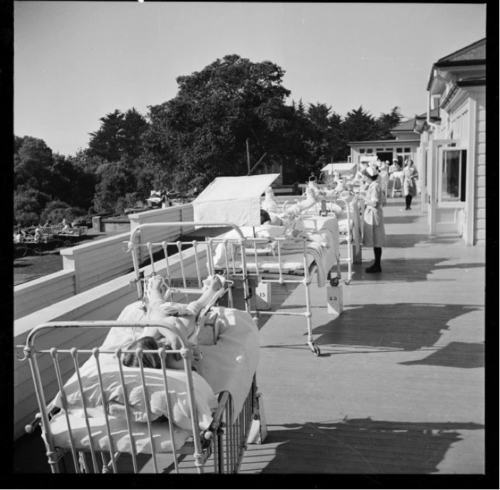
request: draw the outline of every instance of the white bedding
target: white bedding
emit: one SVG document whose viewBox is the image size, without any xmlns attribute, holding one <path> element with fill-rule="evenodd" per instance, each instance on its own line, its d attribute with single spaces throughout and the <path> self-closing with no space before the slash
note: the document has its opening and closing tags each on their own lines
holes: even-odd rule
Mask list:
<svg viewBox="0 0 500 490">
<path fill-rule="evenodd" d="M 107 354 L 101 353 L 99 357 L 100 371 L 108 408 L 108 414 L 119 419 L 126 420 L 125 403 L 129 408 L 129 412 L 134 422 L 147 422 L 147 410 L 145 403 L 140 368 L 129 368 L 122 365 L 126 394 L 122 386 L 118 361 L 114 354 Z M 83 396 L 80 391 L 76 373 L 64 384 L 64 391 L 68 410 L 77 410 L 83 408 L 83 399 L 84 395 L 86 407 L 101 409 L 103 405 L 96 361 L 92 356 L 79 370 L 82 383 Z M 172 410 L 173 421 L 176 426 L 191 431 L 192 423 L 189 402 L 186 375 L 184 371 L 167 369 L 168 393 Z M 164 380 L 162 371 L 157 369 L 145 368 L 144 373 L 146 385 L 146 393 L 150 411 L 150 418 L 154 420 L 159 418 L 163 415 L 167 417 L 168 413 Z M 198 373 L 194 372 L 193 377 L 194 392 L 199 424 L 200 429 L 207 429 L 212 421 L 212 412 L 217 406 L 217 400 L 210 386 Z M 61 392 L 59 392 L 49 406 L 49 410 L 53 407 L 64 408 Z M 126 343 L 129 339 L 129 334 L 125 334 Z M 115 332 L 120 327 L 115 327 Z"/>
<path fill-rule="evenodd" d="M 216 396 L 222 391 L 228 391 L 233 399 L 234 413 L 235 417 L 239 414 L 252 383 L 253 377 L 257 369 L 260 356 L 260 346 L 258 336 L 258 329 L 250 315 L 244 311 L 231 308 L 213 307 L 207 315 L 207 322 L 211 324 L 214 316 L 218 314 L 220 331 L 216 345 L 199 345 L 202 356 L 201 360 L 193 362 L 198 374 L 209 384 Z M 138 321 L 146 319 L 145 314 L 140 308 L 142 302 L 138 301 L 126 307 L 119 316 L 118 321 Z M 112 328 L 104 344 L 115 345 L 125 333 Z M 126 335 L 131 336 L 140 335 L 140 332 L 129 331 Z"/>
<path fill-rule="evenodd" d="M 350 225 L 350 228 L 353 233 L 353 240 L 357 254 L 358 253 L 361 245 L 361 229 L 362 223 L 360 217 L 359 203 L 358 202 L 357 196 L 350 196 L 343 198 L 349 207 L 350 215 L 350 223 L 347 219 L 347 211 L 345 208 L 341 208 L 338 204 L 331 202 L 326 202 L 326 207 L 328 211 L 334 212 L 338 220 L 339 232 L 340 234 L 347 235 Z"/>
<path fill-rule="evenodd" d="M 296 225 L 296 229 L 300 232 L 305 232 L 309 239 L 307 243 L 307 265 L 309 268 L 314 261 L 317 266 L 319 287 L 325 286 L 328 271 L 337 263 L 339 255 L 339 227 L 336 217 L 311 217 L 301 218 Z M 304 270 L 303 247 L 302 240 L 295 241 L 290 238 L 280 243 L 281 251 L 281 268 L 283 272 L 287 271 L 295 272 Z M 255 271 L 258 265 L 260 271 L 274 273 L 279 271 L 280 263 L 276 248 L 274 256 L 268 252 L 263 255 L 259 254 L 256 262 L 254 253 L 247 251 L 246 256 L 247 267 L 251 272 Z M 252 237 L 264 237 L 266 232 L 272 239 L 283 235 L 284 227 L 268 226 L 262 226 L 247 230 L 242 230 L 245 236 Z M 226 260 L 223 245 L 217 245 L 214 257 L 214 268 L 221 269 L 226 268 Z M 241 270 L 242 260 L 235 259 L 234 267 Z M 237 238 L 232 231 L 222 237 L 228 239 Z"/>
<path fill-rule="evenodd" d="M 202 360 L 193 363 L 197 371 L 193 373 L 195 400 L 201 429 L 207 429 L 212 419 L 212 413 L 217 406 L 216 394 L 226 390 L 232 395 L 234 409 L 233 422 L 239 414 L 250 389 L 260 356 L 257 326 L 247 312 L 229 308 L 213 307 L 208 316 L 208 321 L 217 314 L 220 327 L 220 334 L 216 345 L 200 346 Z M 123 401 L 124 396 L 116 367 L 117 361 L 113 354 L 100 354 L 101 372 L 109 403 L 108 417 L 114 449 L 123 452 L 131 452 L 130 443 Z M 109 450 L 109 446 L 95 361 L 91 357 L 80 369 L 94 449 Z M 153 439 L 156 452 L 172 452 L 172 444 L 168 422 L 160 422 L 158 416 L 167 415 L 162 371 L 153 369 L 145 369 L 146 384 L 150 407 L 153 430 Z M 126 381 L 128 399 L 132 418 L 131 426 L 137 453 L 152 453 L 143 398 L 142 384 L 135 374 L 140 369 L 123 367 Z M 167 370 L 170 400 L 173 407 L 175 449 L 181 448 L 192 433 L 184 371 Z M 71 431 L 77 449 L 88 449 L 90 444 L 84 417 L 81 395 L 77 386 L 75 374 L 65 385 Z M 113 327 L 100 348 L 112 350 L 127 344 L 140 335 L 141 327 Z M 70 441 L 65 412 L 63 410 L 51 419 L 51 428 L 57 446 L 70 448 Z M 139 300 L 124 309 L 117 320 L 133 322 L 146 319 Z M 55 406 L 62 407 L 60 392 L 49 406 L 49 410 Z"/>
<path fill-rule="evenodd" d="M 104 414 L 100 408 L 93 408 L 86 410 L 89 416 L 88 420 L 92 437 L 93 450 L 110 450 L 109 441 Z M 82 408 L 68 412 L 73 442 L 76 450 L 89 450 L 90 442 Z M 131 453 L 132 449 L 126 420 L 110 416 L 108 417 L 113 448 L 115 451 Z M 154 421 L 152 427 L 154 448 L 157 453 L 166 452 L 172 452 L 172 441 L 168 422 Z M 59 447 L 71 448 L 65 413 L 62 411 L 53 417 L 50 423 L 55 445 Z M 152 450 L 147 423 L 132 422 L 131 427 L 137 453 L 143 453 L 152 454 Z M 191 436 L 191 431 L 179 428 L 173 425 L 174 438 L 176 450 L 180 449 Z"/>
</svg>

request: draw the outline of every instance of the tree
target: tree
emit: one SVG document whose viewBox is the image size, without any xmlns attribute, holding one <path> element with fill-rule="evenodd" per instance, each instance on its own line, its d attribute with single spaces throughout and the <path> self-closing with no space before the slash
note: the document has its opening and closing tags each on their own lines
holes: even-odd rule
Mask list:
<svg viewBox="0 0 500 490">
<path fill-rule="evenodd" d="M 395 106 L 390 113 L 386 114 L 382 113 L 380 117 L 377 119 L 378 129 L 378 139 L 382 140 L 393 139 L 393 135 L 389 132 L 400 124 L 403 117 L 400 113 L 400 110 L 398 106 Z"/>
<path fill-rule="evenodd" d="M 123 113 L 118 110 L 108 114 L 100 119 L 102 125 L 96 132 L 90 133 L 91 138 L 89 142 L 88 155 L 100 157 L 110 162 L 118 161 L 122 156 L 137 157 L 142 153 L 142 135 L 149 125 L 146 120 L 134 107 Z"/>
<path fill-rule="evenodd" d="M 100 181 L 96 186 L 96 192 L 93 200 L 95 210 L 99 213 L 110 213 L 116 211 L 116 206 L 119 201 L 120 197 L 124 196 L 128 193 L 135 191 L 135 181 L 133 172 L 131 166 L 126 157 L 124 157 L 119 161 L 106 163 L 101 166 L 99 170 L 100 176 Z"/>
<path fill-rule="evenodd" d="M 44 192 L 48 191 L 50 176 L 50 168 L 53 163 L 53 156 L 52 151 L 43 140 L 29 136 L 25 136 L 22 140 L 22 144 L 19 139 L 15 139 L 15 146 L 18 150 L 14 157 L 14 182 L 15 186 L 24 185 Z"/>
<path fill-rule="evenodd" d="M 330 157 L 332 162 L 341 162 L 347 160 L 347 155 L 345 155 L 346 142 L 343 131 L 342 127 L 343 123 L 342 117 L 338 114 L 334 112 L 330 115 L 329 120 L 329 147 Z"/>
<path fill-rule="evenodd" d="M 125 155 L 131 158 L 137 158 L 143 154 L 142 136 L 149 126 L 147 120 L 134 108 L 126 110 L 123 121 L 123 130 L 122 134 L 123 138 L 121 142 L 121 155 Z"/>
<path fill-rule="evenodd" d="M 52 198 L 48 195 L 30 187 L 24 185 L 18 187 L 14 192 L 14 218 L 17 223 L 24 227 L 38 224 L 41 218 L 41 211 Z"/>
<path fill-rule="evenodd" d="M 91 138 L 89 142 L 88 152 L 90 156 L 98 156 L 111 162 L 116 161 L 120 158 L 120 148 L 123 130 L 123 122 L 124 116 L 118 109 L 99 119 L 102 123 L 100 128 L 96 132 L 90 133 Z"/>
<path fill-rule="evenodd" d="M 317 104 L 310 104 L 307 111 L 307 116 L 311 124 L 310 138 L 308 142 L 309 148 L 313 158 L 314 166 L 312 170 L 315 174 L 319 171 L 319 167 L 323 166 L 328 160 L 330 153 L 330 128 L 329 119 L 331 108 L 324 104 L 319 103 Z"/>
<path fill-rule="evenodd" d="M 87 151 L 80 151 L 75 155 L 68 158 L 76 172 L 76 181 L 74 184 L 74 190 L 76 190 L 77 200 L 73 203 L 77 206 L 87 209 L 92 206 L 96 186 L 99 181 L 100 175 L 98 172 L 99 167 L 108 162 L 97 156 L 90 156 Z"/>
<path fill-rule="evenodd" d="M 378 132 L 379 128 L 375 119 L 369 114 L 363 110 L 362 105 L 359 108 L 347 113 L 347 114 L 342 125 L 343 147 L 341 152 L 342 158 L 346 159 L 350 152 L 347 142 L 360 141 L 376 140 L 378 137 Z"/>
<path fill-rule="evenodd" d="M 284 72 L 280 67 L 268 61 L 254 63 L 237 55 L 227 55 L 204 68 L 201 72 L 196 72 L 191 75 L 178 77 L 179 90 L 176 97 L 161 105 L 150 107 L 149 119 L 151 125 L 145 135 L 144 140 L 149 156 L 168 172 L 169 180 L 165 185 L 172 183 L 179 189 L 195 186 L 203 187 L 220 175 L 243 175 L 247 174 L 246 139 L 250 140 L 254 162 L 266 152 L 269 158 L 280 159 L 279 147 L 283 147 L 283 128 L 289 124 L 290 112 L 285 109 L 284 102 L 290 92 L 281 85 Z"/>
</svg>

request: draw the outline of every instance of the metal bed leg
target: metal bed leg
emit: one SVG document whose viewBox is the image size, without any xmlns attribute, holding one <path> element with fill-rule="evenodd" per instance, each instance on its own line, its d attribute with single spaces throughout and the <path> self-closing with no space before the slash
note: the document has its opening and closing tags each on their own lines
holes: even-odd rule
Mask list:
<svg viewBox="0 0 500 490">
<path fill-rule="evenodd" d="M 313 341 L 312 330 L 312 323 L 311 316 L 312 318 L 311 307 L 311 302 L 309 286 L 310 288 L 310 282 L 304 279 L 304 283 L 306 295 L 306 313 L 304 314 L 307 322 L 308 338 L 307 344 L 315 356 L 320 356 L 321 352 L 319 348 L 315 345 Z"/>
</svg>

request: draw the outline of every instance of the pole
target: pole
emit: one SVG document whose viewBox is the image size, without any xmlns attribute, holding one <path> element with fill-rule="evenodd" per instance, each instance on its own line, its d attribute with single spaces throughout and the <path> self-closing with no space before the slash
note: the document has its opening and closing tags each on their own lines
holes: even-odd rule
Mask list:
<svg viewBox="0 0 500 490">
<path fill-rule="evenodd" d="M 250 161 L 249 143 L 249 139 L 247 137 L 246 141 L 247 157 L 248 174 L 249 176 L 251 172 Z"/>
<path fill-rule="evenodd" d="M 251 174 L 264 158 L 265 157 L 267 153 L 264 153 L 260 159 L 258 161 L 248 173 L 247 176 L 249 176 Z"/>
</svg>

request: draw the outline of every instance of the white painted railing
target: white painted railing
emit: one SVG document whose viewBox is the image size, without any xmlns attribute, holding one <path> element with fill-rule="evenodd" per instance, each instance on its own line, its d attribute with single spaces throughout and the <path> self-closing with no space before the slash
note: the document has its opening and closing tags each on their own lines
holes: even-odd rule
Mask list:
<svg viewBox="0 0 500 490">
<path fill-rule="evenodd" d="M 26 315 L 14 322 L 14 346 L 23 345 L 29 332 L 38 325 L 48 322 L 59 321 L 116 320 L 120 313 L 124 308 L 137 300 L 137 290 L 133 281 L 136 275 L 131 272 L 88 290 Z M 28 363 L 15 360 L 14 365 L 14 435 L 16 439 L 24 434 L 24 426 L 32 420 L 37 410 L 36 397 Z M 102 344 L 107 331 L 101 331 L 97 338 L 95 332 L 83 332 L 77 336 L 61 334 L 57 329 L 45 335 L 41 340 L 40 348 L 60 347 L 65 346 L 70 348 L 75 346 L 79 348 L 94 347 Z M 57 383 L 53 371 L 48 364 L 41 367 L 43 379 L 51 385 L 46 393 L 53 397 L 57 392 Z M 194 249 L 188 249 L 183 252 L 183 265 L 186 269 L 188 274 L 195 270 Z M 181 277 L 181 268 L 178 255 L 171 256 L 169 263 L 170 271 L 173 277 Z M 75 369 L 72 365 L 67 365 L 62 373 L 62 377 L 66 381 Z M 161 264 L 155 267 L 156 273 L 165 274 L 165 266 Z M 153 269 L 150 264 L 144 268 L 144 275 L 149 276 Z M 205 264 L 205 255 L 197 257 Z M 17 349 L 18 354 L 22 354 L 22 349 Z"/>
<path fill-rule="evenodd" d="M 128 241 L 130 234 L 124 233 L 92 242 L 65 249 L 60 252 L 63 258 L 63 270 L 14 287 L 14 316 L 15 320 L 112 280 L 131 271 L 133 267 L 131 254 L 124 251 L 123 242 Z M 141 224 L 150 223 L 193 221 L 193 204 L 188 204 L 129 215 L 132 230 Z M 154 236 L 146 236 L 140 237 L 141 242 L 149 241 L 174 240 L 182 234 L 192 231 L 193 227 L 169 228 L 168 235 L 162 234 L 161 229 L 156 230 Z"/>
</svg>

